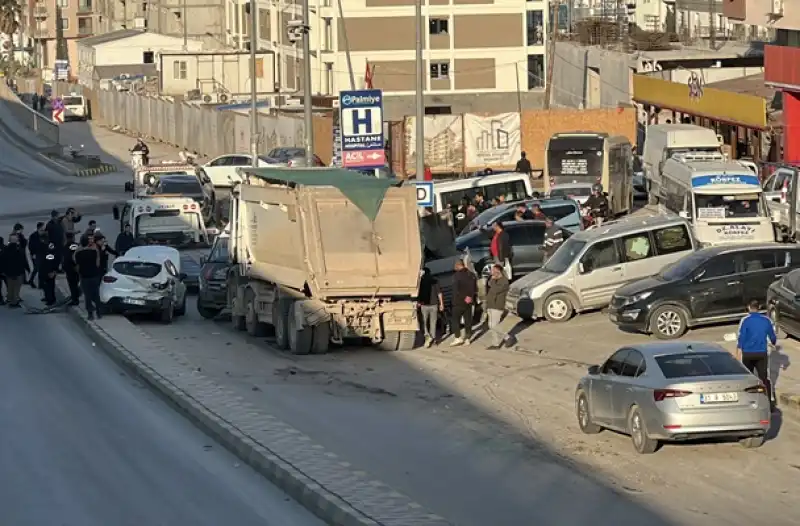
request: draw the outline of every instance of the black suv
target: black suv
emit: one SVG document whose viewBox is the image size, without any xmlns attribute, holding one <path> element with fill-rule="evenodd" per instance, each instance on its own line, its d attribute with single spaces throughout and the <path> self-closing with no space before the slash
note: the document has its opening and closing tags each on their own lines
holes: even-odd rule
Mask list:
<svg viewBox="0 0 800 526">
<path fill-rule="evenodd" d="M 527 274 L 543 266 L 544 256 L 543 248 L 546 225 L 543 220 L 525 220 L 523 221 L 510 221 L 502 223 L 509 236 L 512 252 L 512 280 Z M 493 262 L 490 252 L 490 247 L 494 232 L 492 228 L 482 228 L 458 237 L 456 241 L 456 248 L 460 251 L 469 250 L 471 260 L 474 264 L 474 269 L 477 274 L 486 277 L 488 273 L 487 266 Z M 572 235 L 568 230 L 562 229 L 565 239 Z"/>
<path fill-rule="evenodd" d="M 609 306 L 609 318 L 618 326 L 651 334 L 663 340 L 679 338 L 691 327 L 720 322 L 737 321 L 744 316 L 748 302 L 754 299 L 765 302 L 770 284 L 795 268 L 800 267 L 800 247 L 773 243 L 709 247 L 690 254 L 670 265 L 654 276 L 635 281 L 617 290 Z"/>
</svg>

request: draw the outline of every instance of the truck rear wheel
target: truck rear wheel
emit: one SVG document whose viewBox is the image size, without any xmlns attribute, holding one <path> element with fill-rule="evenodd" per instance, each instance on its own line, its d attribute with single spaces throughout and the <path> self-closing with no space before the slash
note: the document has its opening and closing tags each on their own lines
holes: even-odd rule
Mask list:
<svg viewBox="0 0 800 526">
<path fill-rule="evenodd" d="M 238 300 L 235 280 L 229 280 L 227 285 L 228 293 L 228 305 L 231 310 L 231 318 L 233 329 L 236 331 L 244 331 L 246 328 L 245 317 L 236 313 L 242 310 L 240 305 L 238 305 Z"/>
<path fill-rule="evenodd" d="M 330 343 L 331 331 L 331 327 L 326 321 L 313 327 L 313 331 L 312 354 L 324 354 L 328 352 Z"/>
<path fill-rule="evenodd" d="M 247 332 L 250 336 L 257 337 L 265 337 L 268 333 L 268 325 L 259 321 L 256 309 L 255 294 L 251 291 L 246 292 L 245 317 L 245 324 Z"/>
<path fill-rule="evenodd" d="M 289 349 L 288 324 L 289 313 L 292 302 L 284 298 L 279 298 L 272 304 L 272 318 L 275 334 L 276 345 L 279 349 L 284 350 Z"/>
<path fill-rule="evenodd" d="M 382 350 L 391 352 L 398 351 L 405 351 L 413 349 L 416 341 L 417 331 L 385 331 L 384 340 L 376 345 Z"/>
<path fill-rule="evenodd" d="M 296 317 L 290 313 L 288 316 L 288 325 L 287 323 L 288 333 L 289 347 L 292 354 L 299 355 L 304 355 L 308 354 L 312 351 L 314 334 L 313 327 L 296 327 Z"/>
</svg>

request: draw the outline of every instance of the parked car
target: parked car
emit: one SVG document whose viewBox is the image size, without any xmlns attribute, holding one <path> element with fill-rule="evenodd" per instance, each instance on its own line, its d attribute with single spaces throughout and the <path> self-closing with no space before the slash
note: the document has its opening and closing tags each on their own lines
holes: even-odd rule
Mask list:
<svg viewBox="0 0 800 526">
<path fill-rule="evenodd" d="M 800 338 L 800 269 L 790 272 L 772 283 L 767 290 L 767 307 L 768 313 L 776 327 L 776 331 L 785 333 L 795 338 Z"/>
<path fill-rule="evenodd" d="M 264 159 L 268 164 L 273 166 L 302 167 L 306 167 L 306 152 L 305 148 L 289 147 L 282 147 L 271 150 Z M 313 155 L 313 166 L 318 167 L 325 166 L 324 162 L 316 155 Z"/>
<path fill-rule="evenodd" d="M 607 307 L 617 289 L 632 281 L 658 273 L 664 266 L 695 250 L 697 246 L 691 235 L 687 221 L 674 216 L 656 216 L 652 217 L 629 217 L 585 230 L 574 235 L 563 244 L 542 268 L 527 275 L 512 285 L 507 296 L 506 307 L 512 313 L 527 319 L 544 318 L 551 322 L 566 322 L 576 313 Z"/>
<path fill-rule="evenodd" d="M 609 318 L 618 326 L 651 334 L 660 339 L 678 339 L 690 328 L 719 322 L 736 322 L 744 316 L 747 304 L 754 298 L 765 304 L 771 283 L 800 266 L 800 247 L 772 243 L 708 247 L 686 256 L 654 276 L 635 281 L 617 290 L 609 308 Z"/>
<path fill-rule="evenodd" d="M 502 223 L 509 236 L 512 252 L 512 280 L 525 275 L 542 266 L 544 258 L 543 248 L 546 226 L 543 220 L 526 220 L 524 221 L 510 221 Z M 484 277 L 488 276 L 493 261 L 490 252 L 491 241 L 494 234 L 493 229 L 478 229 L 456 239 L 456 248 L 460 251 L 469 253 L 469 259 L 474 265 L 474 269 L 477 274 Z M 565 238 L 572 234 L 568 230 L 563 229 Z"/>
<path fill-rule="evenodd" d="M 582 229 L 583 225 L 581 218 L 579 205 L 573 200 L 562 197 L 535 199 L 506 203 L 489 208 L 473 218 L 461 232 L 461 235 L 489 226 L 498 221 L 503 222 L 513 220 L 518 206 L 523 203 L 529 210 L 537 204 L 546 216 L 554 220 L 556 224 L 574 233 Z"/>
<path fill-rule="evenodd" d="M 241 177 L 236 173 L 237 168 L 248 167 L 252 166 L 252 156 L 248 154 L 230 154 L 221 156 L 211 160 L 202 166 L 202 170 L 209 178 L 215 188 L 229 188 L 241 181 Z M 265 156 L 259 156 L 258 161 L 258 166 L 272 166 L 273 162 Z"/>
<path fill-rule="evenodd" d="M 112 312 L 124 314 L 147 313 L 155 314 L 165 323 L 171 323 L 174 317 L 184 315 L 186 311 L 186 275 L 182 270 L 181 256 L 177 249 L 161 246 L 140 246 L 131 249 L 123 255 L 114 260 L 111 270 L 103 277 L 100 289 L 100 301 Z"/>
<path fill-rule="evenodd" d="M 592 194 L 593 183 L 584 182 L 584 183 L 577 182 L 575 183 L 564 183 L 552 188 L 546 197 L 555 198 L 569 199 L 573 200 L 582 206 Z"/>
<path fill-rule="evenodd" d="M 231 264 L 229 260 L 228 245 L 230 234 L 227 228 L 223 233 L 216 238 L 208 257 L 201 260 L 202 266 L 199 278 L 199 290 L 197 300 L 197 309 L 202 318 L 213 319 L 227 306 L 227 274 Z"/>
<path fill-rule="evenodd" d="M 606 428 L 630 435 L 637 453 L 646 454 L 656 452 L 661 442 L 683 441 L 701 438 L 737 438 L 745 448 L 756 448 L 762 445 L 770 425 L 770 404 L 764 385 L 725 349 L 715 344 L 698 342 L 671 342 L 633 345 L 618 349 L 602 366 L 592 365 L 578 384 L 575 396 L 578 425 L 585 434 L 595 434 Z"/>
<path fill-rule="evenodd" d="M 201 174 L 197 176 L 187 174 L 185 175 L 164 175 L 159 177 L 158 181 L 152 190 L 152 193 L 159 194 L 172 194 L 179 195 L 191 198 L 201 207 L 203 218 L 207 224 L 212 222 L 215 216 L 214 211 L 216 204 L 216 194 L 212 182 Z"/>
</svg>

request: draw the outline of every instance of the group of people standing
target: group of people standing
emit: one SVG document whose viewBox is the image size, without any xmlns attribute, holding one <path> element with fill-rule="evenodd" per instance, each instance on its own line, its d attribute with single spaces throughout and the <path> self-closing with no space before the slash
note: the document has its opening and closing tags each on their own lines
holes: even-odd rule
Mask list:
<svg viewBox="0 0 800 526">
<path fill-rule="evenodd" d="M 108 269 L 110 255 L 118 256 L 120 252 L 108 246 L 105 237 L 98 229 L 95 221 L 89 221 L 85 230 L 80 234 L 75 226 L 83 220 L 75 208 L 70 208 L 63 214 L 54 209 L 50 221 L 37 223 L 35 231 L 26 239 L 23 224 L 17 223 L 8 238 L 7 245 L 0 237 L 0 304 L 7 303 L 10 308 L 21 308 L 20 294 L 23 283 L 42 290 L 44 304 L 49 307 L 56 304 L 55 281 L 59 274 L 65 275 L 70 291 L 70 305 L 78 305 L 82 294 L 90 320 L 101 314 L 99 291 L 102 278 Z M 127 250 L 134 243 L 125 243 L 122 234 L 116 242 Z M 7 301 L 3 298 L 2 283 L 6 283 Z"/>
</svg>

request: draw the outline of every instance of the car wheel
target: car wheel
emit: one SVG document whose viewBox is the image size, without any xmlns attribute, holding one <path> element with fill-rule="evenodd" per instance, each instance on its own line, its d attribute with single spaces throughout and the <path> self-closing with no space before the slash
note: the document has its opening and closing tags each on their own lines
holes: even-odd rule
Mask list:
<svg viewBox="0 0 800 526">
<path fill-rule="evenodd" d="M 679 307 L 671 305 L 667 305 L 657 308 L 651 316 L 649 325 L 651 333 L 657 338 L 663 340 L 668 340 L 680 338 L 688 330 L 686 316 L 683 310 Z"/>
<path fill-rule="evenodd" d="M 160 319 L 162 323 L 166 324 L 170 324 L 174 319 L 175 311 L 173 303 L 169 301 L 166 307 L 160 311 Z"/>
<path fill-rule="evenodd" d="M 787 334 L 780 326 L 780 315 L 777 307 L 772 306 L 768 312 L 769 317 L 773 324 L 776 335 L 778 339 L 783 339 L 787 338 Z"/>
<path fill-rule="evenodd" d="M 557 293 L 548 297 L 543 306 L 543 312 L 546 319 L 550 322 L 559 323 L 568 321 L 574 315 L 574 308 L 571 300 L 567 294 L 561 293 Z"/>
<path fill-rule="evenodd" d="M 647 434 L 643 417 L 639 408 L 634 406 L 629 413 L 628 422 L 628 431 L 631 437 L 635 450 L 641 454 L 652 454 L 659 448 L 659 442 L 650 438 Z"/>
<path fill-rule="evenodd" d="M 586 395 L 582 390 L 577 397 L 576 406 L 576 410 L 579 427 L 584 434 L 596 434 L 602 431 L 602 427 L 592 423 L 587 394 Z"/>
<path fill-rule="evenodd" d="M 197 309 L 199 314 L 205 319 L 213 319 L 218 316 L 222 309 L 217 308 L 207 307 L 202 304 L 198 297 L 197 304 Z"/>
<path fill-rule="evenodd" d="M 186 305 L 186 296 L 185 293 L 180 306 L 175 311 L 175 315 L 178 316 L 184 316 L 186 313 L 187 306 Z"/>
<path fill-rule="evenodd" d="M 765 434 L 760 436 L 752 437 L 745 438 L 740 440 L 741 446 L 748 449 L 753 449 L 761 447 L 765 441 Z"/>
</svg>

